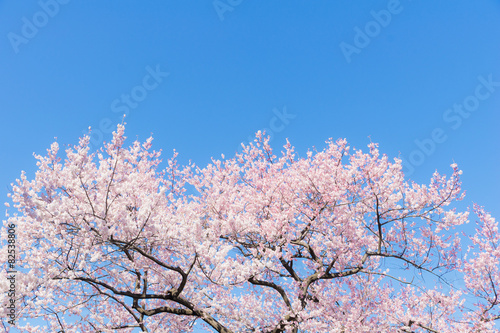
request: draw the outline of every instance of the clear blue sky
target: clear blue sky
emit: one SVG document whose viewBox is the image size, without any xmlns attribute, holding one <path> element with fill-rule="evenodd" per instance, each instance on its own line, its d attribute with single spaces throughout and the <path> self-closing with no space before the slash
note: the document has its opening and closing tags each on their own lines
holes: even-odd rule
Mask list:
<svg viewBox="0 0 500 333">
<path fill-rule="evenodd" d="M 95 129 L 93 140 L 98 144 L 111 138 L 109 127 L 121 122 L 122 114 L 126 111 L 127 137 L 144 140 L 153 132 L 155 148 L 164 150 L 167 157 L 175 147 L 184 162 L 190 159 L 201 166 L 207 164 L 211 156 L 232 156 L 238 147 L 258 130 L 267 128 L 273 131 L 272 146 L 279 150 L 288 137 L 302 155 L 311 146 L 322 148 L 327 138 L 346 138 L 354 147 L 363 148 L 371 141 L 379 143 L 381 151 L 392 157 L 403 157 L 411 178 L 419 182 L 427 182 L 434 170 L 449 174 L 454 161 L 464 170 L 463 186 L 467 191 L 466 205 L 476 201 L 499 218 L 500 212 L 499 142 L 500 104 L 500 0 L 470 1 L 459 0 L 433 1 L 250 1 L 246 0 L 188 1 L 72 0 L 0 1 L 0 107 L 2 118 L 0 125 L 1 195 L 5 202 L 9 184 L 18 178 L 22 169 L 33 177 L 36 165 L 32 153 L 44 153 L 56 136 L 60 144 L 74 144 L 90 125 Z"/>
</svg>

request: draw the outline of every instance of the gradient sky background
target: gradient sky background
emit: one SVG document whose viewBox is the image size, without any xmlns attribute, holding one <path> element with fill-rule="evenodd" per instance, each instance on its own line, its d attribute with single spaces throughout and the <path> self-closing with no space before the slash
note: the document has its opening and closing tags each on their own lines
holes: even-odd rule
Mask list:
<svg viewBox="0 0 500 333">
<path fill-rule="evenodd" d="M 352 146 L 365 149 L 370 141 L 379 142 L 381 151 L 392 157 L 403 157 L 410 178 L 418 182 L 427 182 L 434 171 L 450 174 L 454 160 L 464 172 L 462 180 L 467 194 L 464 204 L 480 203 L 496 217 L 500 216 L 499 138 L 500 110 L 500 0 L 470 1 L 459 0 L 431 1 L 304 1 L 146 1 L 112 0 L 62 1 L 48 16 L 41 5 L 54 0 L 0 1 L 0 111 L 1 198 L 6 202 L 9 185 L 24 171 L 33 178 L 36 165 L 32 153 L 43 154 L 56 137 L 60 144 L 76 144 L 79 137 L 92 125 L 95 147 L 111 137 L 109 127 L 120 122 L 126 109 L 126 133 L 129 138 L 144 140 L 153 133 L 155 149 L 163 149 L 166 158 L 176 149 L 182 162 L 193 161 L 202 167 L 222 153 L 229 157 L 258 130 L 266 128 L 273 130 L 272 146 L 280 150 L 287 137 L 302 156 L 311 147 L 323 148 L 328 138 L 346 138 Z M 168 74 L 145 96 L 139 96 L 145 75 L 156 68 Z M 438 142 L 426 152 L 415 142 L 429 142 L 433 131 L 440 132 Z M 463 103 L 474 110 L 467 118 L 449 110 Z M 132 93 L 141 100 L 129 110 L 120 99 Z M 380 11 L 389 9 L 393 12 L 382 26 L 373 22 Z M 276 113 L 282 114 L 285 109 L 291 115 L 286 124 L 277 120 Z M 357 47 L 357 52 L 347 55 L 341 47 Z M 229 10 L 217 13 L 217 3 Z M 368 41 L 358 33 L 368 29 Z M 480 82 L 488 79 L 495 82 L 487 87 Z"/>
</svg>

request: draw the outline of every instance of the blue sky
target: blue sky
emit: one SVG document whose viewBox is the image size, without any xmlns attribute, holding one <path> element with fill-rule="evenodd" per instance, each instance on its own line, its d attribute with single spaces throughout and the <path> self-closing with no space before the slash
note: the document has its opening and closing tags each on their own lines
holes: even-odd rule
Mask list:
<svg viewBox="0 0 500 333">
<path fill-rule="evenodd" d="M 371 141 L 378 142 L 383 153 L 404 158 L 409 177 L 419 182 L 427 182 L 433 172 L 450 173 L 449 165 L 455 161 L 464 172 L 463 187 L 467 190 L 466 205 L 476 201 L 496 216 L 500 216 L 499 140 L 500 136 L 500 0 L 470 1 L 458 0 L 432 1 L 262 1 L 230 0 L 189 2 L 185 1 L 71 0 L 0 1 L 0 111 L 1 195 L 5 202 L 9 184 L 19 177 L 21 169 L 33 176 L 36 168 L 32 153 L 44 153 L 56 137 L 60 144 L 73 144 L 92 125 L 95 146 L 111 137 L 110 131 L 127 112 L 127 137 L 145 140 L 152 132 L 155 148 L 164 150 L 167 157 L 175 147 L 183 163 L 191 160 L 202 166 L 209 162 L 211 156 L 232 156 L 241 143 L 265 127 L 273 133 L 272 146 L 279 150 L 287 137 L 302 155 L 311 147 L 323 148 L 327 138 L 346 138 L 352 147 L 363 148 Z"/>
</svg>

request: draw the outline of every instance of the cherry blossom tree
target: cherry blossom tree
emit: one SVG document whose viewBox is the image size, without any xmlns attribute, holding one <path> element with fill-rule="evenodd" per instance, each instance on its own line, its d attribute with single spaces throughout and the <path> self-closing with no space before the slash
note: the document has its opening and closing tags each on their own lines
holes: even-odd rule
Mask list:
<svg viewBox="0 0 500 333">
<path fill-rule="evenodd" d="M 125 147 L 124 126 L 119 125 L 111 142 L 95 152 L 90 152 L 88 135 L 81 138 L 78 145 L 66 149 L 63 161 L 57 143 L 53 143 L 45 156 L 36 155 L 38 171 L 32 181 L 23 173 L 12 187 L 11 200 L 2 233 L 2 260 L 6 263 L 7 227 L 15 225 L 18 256 L 16 283 L 17 324 L 25 332 L 191 332 L 196 322 L 215 332 L 499 332 L 494 323 L 500 318 L 499 300 L 500 284 L 498 223 L 482 208 L 476 205 L 470 211 L 458 212 L 454 204 L 463 198 L 458 167 L 453 163 L 450 178 L 434 172 L 428 186 L 405 180 L 400 159 L 380 155 L 376 144 L 370 144 L 366 152 L 350 148 L 345 140 L 328 141 L 323 151 L 312 150 L 300 158 L 288 141 L 279 157 L 275 156 L 266 137 L 258 132 L 255 140 L 232 158 L 213 159 L 204 169 L 191 164 L 180 166 L 176 154 L 160 169 L 160 152 L 152 150 L 152 138 Z M 469 212 L 477 216 L 477 233 L 469 237 L 459 232 L 469 220 Z M 6 331 L 10 328 L 6 318 L 7 292 L 2 292 L 0 315 Z M 8 282 L 4 277 L 0 283 L 2 291 L 8 290 Z"/>
</svg>

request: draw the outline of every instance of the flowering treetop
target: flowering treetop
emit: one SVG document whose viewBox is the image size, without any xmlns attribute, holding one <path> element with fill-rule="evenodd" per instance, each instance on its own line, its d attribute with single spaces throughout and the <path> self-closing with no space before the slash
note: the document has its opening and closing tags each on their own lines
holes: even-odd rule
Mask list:
<svg viewBox="0 0 500 333">
<path fill-rule="evenodd" d="M 202 169 L 193 165 L 179 166 L 175 154 L 160 171 L 160 152 L 151 150 L 152 138 L 125 147 L 124 126 L 119 125 L 110 143 L 90 154 L 89 136 L 82 137 L 76 147 L 66 149 L 63 162 L 57 143 L 53 143 L 46 156 L 36 155 L 38 170 L 32 181 L 23 172 L 13 187 L 11 199 L 17 212 L 4 221 L 3 241 L 6 245 L 6 227 L 15 224 L 19 255 L 16 294 L 19 319 L 29 319 L 22 329 L 27 332 L 189 332 L 197 321 L 218 332 L 495 332 L 495 322 L 500 316 L 498 304 L 500 238 L 496 221 L 478 205 L 473 208 L 479 219 L 477 233 L 470 237 L 471 245 L 467 251 L 461 249 L 462 236 L 457 231 L 469 218 L 469 212 L 458 212 L 450 205 L 463 198 L 459 177 L 461 172 L 454 163 L 450 178 L 434 173 L 428 185 L 405 181 L 400 160 L 380 155 L 376 144 L 370 143 L 368 152 L 351 149 L 345 140 L 329 141 L 323 151 L 309 151 L 305 157 L 299 158 L 288 141 L 279 157 L 274 155 L 268 140 L 261 134 L 232 159 L 215 160 Z M 431 288 L 422 280 L 423 276 L 433 278 L 437 285 Z M 33 318 L 45 318 L 45 326 L 28 323 Z M 3 278 L 0 283 L 4 292 L 10 286 Z M 8 302 L 7 293 L 2 292 L 2 305 Z M 2 250 L 3 262 L 7 262 L 7 252 Z M 6 309 L 3 305 L 0 314 L 5 319 Z"/>
</svg>

